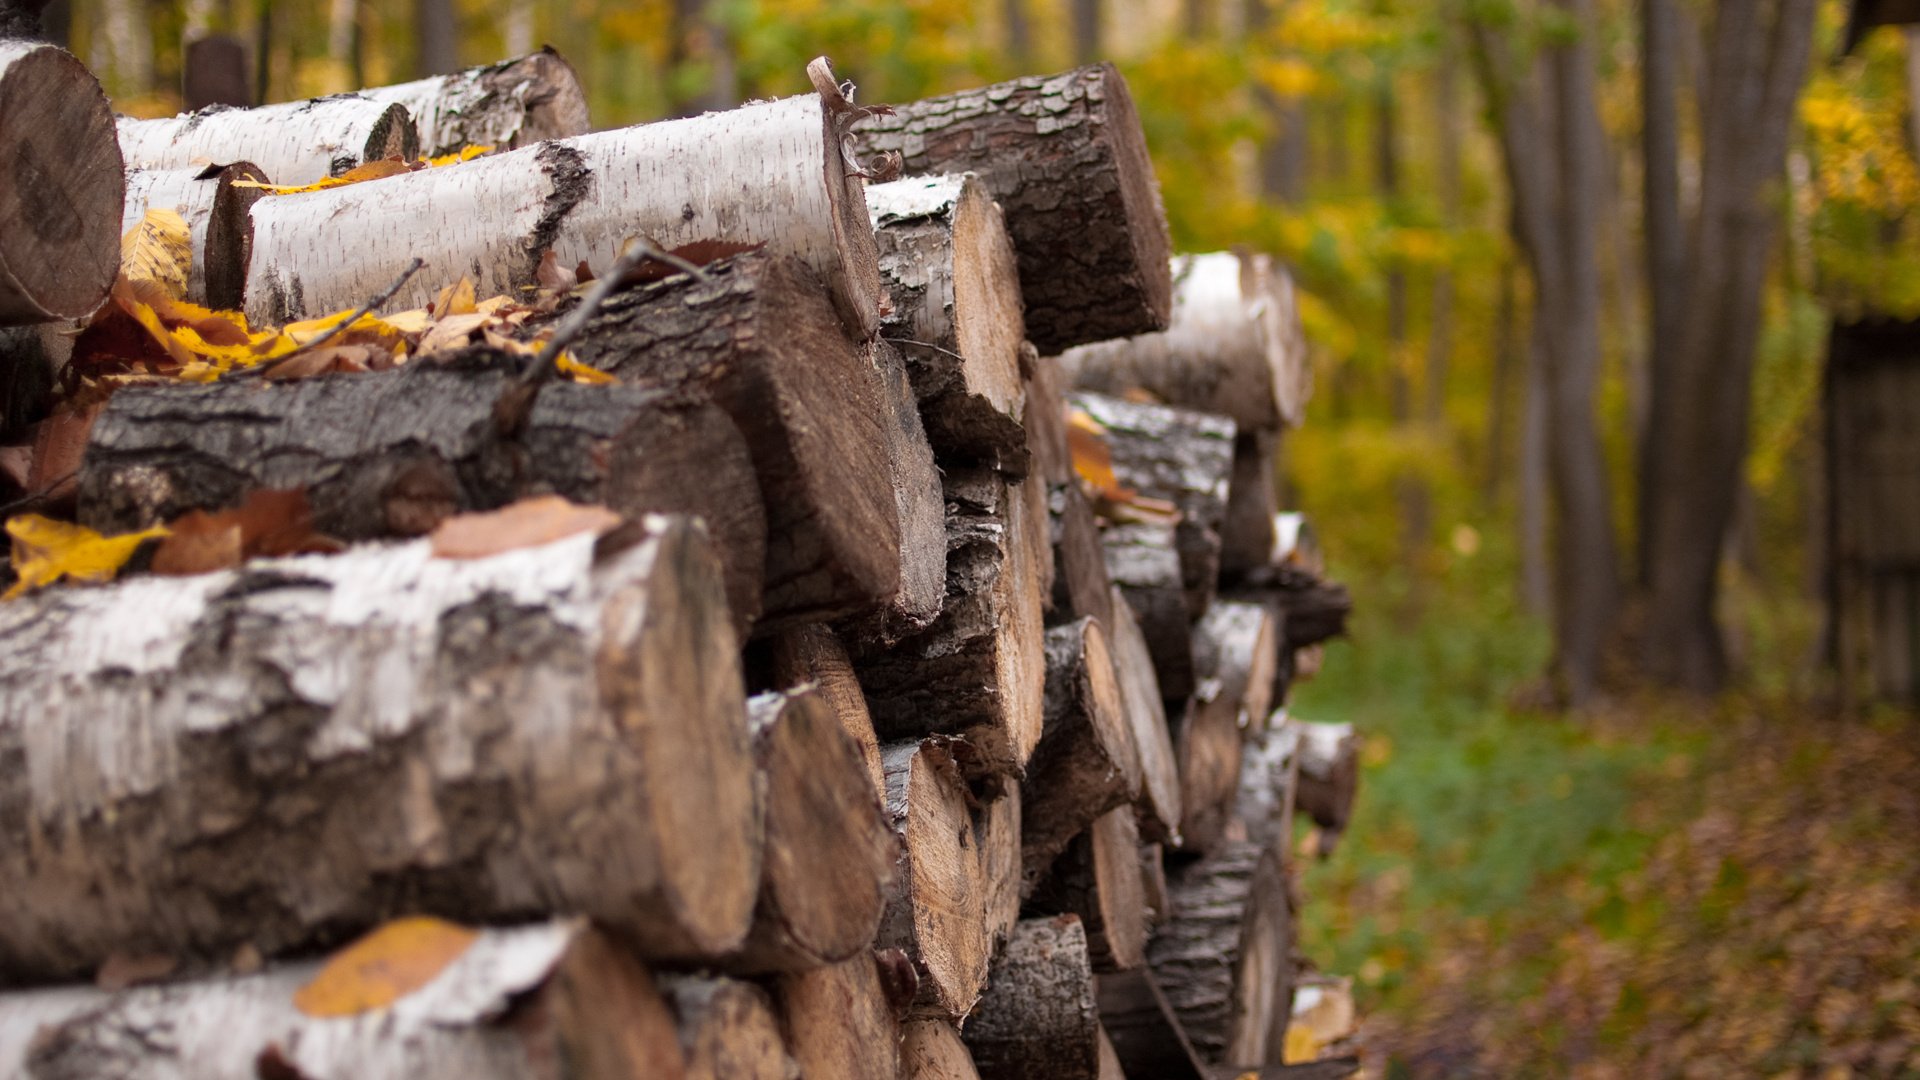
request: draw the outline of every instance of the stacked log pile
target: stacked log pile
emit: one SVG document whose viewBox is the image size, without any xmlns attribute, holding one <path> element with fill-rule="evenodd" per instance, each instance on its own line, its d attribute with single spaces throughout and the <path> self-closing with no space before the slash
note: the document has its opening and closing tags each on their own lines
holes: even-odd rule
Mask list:
<svg viewBox="0 0 1920 1080">
<path fill-rule="evenodd" d="M 1306 398 L 1306 359 L 1285 271 L 1261 256 L 1172 256 L 1138 117 L 1110 64 L 868 111 L 816 61 L 813 94 L 592 135 L 572 72 L 552 53 L 345 98 L 114 125 L 90 75 L 56 48 L 0 44 L 0 97 L 39 100 L 62 136 L 40 160 L 64 192 L 52 227 L 9 231 L 0 318 L 17 325 L 99 311 L 17 455 L 21 504 L 73 521 L 12 521 L 20 595 L 0 607 L 0 1073 L 25 1077 L 1030 1077 L 1215 1077 L 1281 1065 L 1295 974 L 1292 816 L 1310 816 L 1328 844 L 1349 822 L 1357 758 L 1351 730 L 1290 720 L 1284 707 L 1302 657 L 1342 629 L 1348 603 L 1276 509 L 1273 458 Z M 170 288 L 112 255 L 116 231 L 136 233 L 176 212 L 185 262 Z M 108 312 L 125 310 L 163 347 L 98 378 Z M 267 364 L 244 358 L 261 326 L 318 317 Z M 222 318 L 194 304 L 247 310 L 238 342 L 202 342 Z M 861 163 L 897 159 L 906 178 L 869 183 Z M 404 345 L 327 345 L 352 333 L 406 337 Z M 8 377 L 47 359 L 18 351 Z M 0 209 L 43 226 L 50 210 Z"/>
</svg>

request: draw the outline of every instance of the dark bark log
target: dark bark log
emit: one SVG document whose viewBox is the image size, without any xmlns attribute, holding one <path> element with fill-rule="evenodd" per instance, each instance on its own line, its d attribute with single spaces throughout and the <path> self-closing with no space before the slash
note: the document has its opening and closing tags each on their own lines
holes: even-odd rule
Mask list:
<svg viewBox="0 0 1920 1080">
<path fill-rule="evenodd" d="M 1112 626 L 1113 584 L 1108 574 L 1101 533 L 1091 508 L 1076 479 L 1051 488 L 1049 514 L 1054 570 L 1051 621 L 1060 622 L 1091 616 L 1105 626 Z"/>
<path fill-rule="evenodd" d="M 1102 1024 L 1127 1075 L 1172 1080 L 1214 1080 L 1212 1073 L 1199 1059 L 1148 967 L 1130 971 L 1097 976 L 1096 989 Z"/>
<path fill-rule="evenodd" d="M 1024 333 L 1015 257 L 999 208 L 982 182 L 970 175 L 907 178 L 868 189 L 867 200 L 879 250 L 879 269 L 893 310 L 881 320 L 880 335 L 901 350 L 933 444 L 944 459 L 995 465 L 1019 475 L 1026 470 L 1026 439 L 1020 423 L 1025 408 L 1021 355 Z"/>
<path fill-rule="evenodd" d="M 1044 735 L 1032 759 L 1022 793 L 1022 896 L 1030 894 L 1073 837 L 1114 807 L 1127 807 L 1137 797 L 1142 783 L 1141 761 L 1104 633 L 1093 619 L 1087 618 L 1046 632 L 1046 681 Z"/>
<path fill-rule="evenodd" d="M 868 779 L 859 746 L 845 734 L 830 702 L 818 690 L 757 695 L 748 706 L 763 802 L 765 846 L 759 894 L 752 930 L 741 950 L 723 963 L 727 970 L 742 973 L 793 972 L 842 961 L 869 947 L 892 889 L 899 848 Z"/>
<path fill-rule="evenodd" d="M 992 945 L 987 932 L 985 886 L 968 807 L 968 791 L 947 740 L 937 738 L 882 748 L 887 784 L 886 807 L 903 847 L 895 884 L 876 942 L 879 948 L 900 948 L 912 961 L 919 985 L 907 1012 L 910 1017 L 958 1020 L 967 1017 L 985 984 Z"/>
<path fill-rule="evenodd" d="M 408 995 L 400 1006 L 343 1017 L 313 1018 L 296 1008 L 294 994 L 318 973 L 319 962 L 301 962 L 250 975 L 223 976 L 107 994 L 96 991 L 53 990 L 0 996 L 0 1070 L 34 1080 L 94 1080 L 107 1076 L 228 1078 L 352 1076 L 359 1080 L 538 1080 L 549 1075 L 552 1061 L 567 1061 L 570 1076 L 588 1080 L 618 1080 L 639 1075 L 674 1080 L 688 1075 L 673 1016 L 651 976 L 618 943 L 576 920 L 508 930 L 486 930 L 438 978 Z M 37 1018 L 32 1010 L 45 999 L 61 999 Z"/>
<path fill-rule="evenodd" d="M 217 169 L 210 166 L 192 166 L 185 169 L 129 170 L 121 225 L 123 233 L 139 224 L 148 209 L 171 209 L 180 212 L 189 225 L 192 258 L 185 299 L 219 310 L 236 310 L 240 306 L 251 245 L 248 211 L 266 193 L 258 187 L 235 187 L 235 181 L 264 182 L 267 175 L 249 162 L 236 162 Z"/>
<path fill-rule="evenodd" d="M 426 541 L 185 578 L 134 578 L 104 589 L 55 591 L 9 604 L 0 615 L 0 684 L 15 707 L 0 713 L 0 803 L 15 808 L 0 836 L 0 875 L 30 885 L 0 927 L 0 978 L 14 982 L 81 976 L 113 954 L 224 957 L 246 942 L 268 955 L 329 944 L 401 912 L 491 923 L 559 910 L 585 912 L 655 956 L 704 960 L 728 952 L 745 938 L 760 874 L 760 821 L 733 633 L 725 616 L 719 569 L 691 522 L 655 518 L 600 546 L 588 535 L 474 561 L 432 560 Z"/>
<path fill-rule="evenodd" d="M 982 1080 L 1097 1080 L 1100 1024 L 1085 933 L 1079 919 L 1069 916 L 1021 920 L 1002 955 L 994 963 L 987 993 L 966 1022 L 963 1034 Z"/>
<path fill-rule="evenodd" d="M 256 105 L 246 44 L 232 34 L 214 33 L 198 37 L 185 43 L 183 50 L 182 75 L 182 104 L 190 112 L 213 106 L 244 108 Z"/>
<path fill-rule="evenodd" d="M 939 472 L 900 353 L 884 340 L 873 345 L 873 356 L 881 377 L 881 395 L 888 423 L 883 425 L 896 510 L 900 526 L 900 583 L 894 596 L 883 610 L 846 628 L 851 635 L 887 643 L 925 629 L 941 612 L 946 584 L 946 541 L 945 504 Z"/>
<path fill-rule="evenodd" d="M 1274 478 L 1279 440 L 1277 433 L 1269 432 L 1241 433 L 1235 441 L 1232 471 L 1225 515 L 1220 528 L 1220 573 L 1224 580 L 1235 580 L 1269 563 L 1276 540 L 1274 517 L 1279 511 Z"/>
<path fill-rule="evenodd" d="M 908 175 L 974 172 L 1005 211 L 1007 228 L 1018 256 L 1028 336 L 1043 354 L 1054 354 L 1077 344 L 1165 328 L 1172 299 L 1167 226 L 1142 129 L 1124 79 L 1111 64 L 1099 64 L 1052 76 L 1035 76 L 895 107 L 895 114 L 863 120 L 854 133 L 861 153 L 900 152 Z"/>
<path fill-rule="evenodd" d="M 1182 820 L 1180 850 L 1192 853 L 1212 852 L 1224 839 L 1232 817 L 1242 768 L 1242 744 L 1246 729 L 1265 720 L 1274 686 L 1280 640 L 1270 609 L 1264 605 L 1221 601 L 1194 627 L 1198 690 L 1174 736 L 1181 773 Z"/>
<path fill-rule="evenodd" d="M 980 1080 L 969 1051 L 953 1023 L 937 1020 L 919 1020 L 903 1025 L 901 1053 L 902 1065 L 901 1080 Z"/>
<path fill-rule="evenodd" d="M 1067 411 L 1064 376 L 1057 357 L 1033 355 L 1027 357 L 1032 374 L 1027 383 L 1024 420 L 1033 474 L 1040 475 L 1050 487 L 1074 483 L 1076 478 L 1067 436 Z"/>
<path fill-rule="evenodd" d="M 1244 586 L 1234 591 L 1234 598 L 1276 605 L 1281 613 L 1282 652 L 1308 647 L 1344 633 L 1346 621 L 1352 610 L 1352 601 L 1346 586 L 1325 580 L 1315 573 L 1291 562 L 1281 562 L 1249 577 Z"/>
<path fill-rule="evenodd" d="M 1292 918 L 1279 850 L 1246 843 L 1233 843 L 1206 858 L 1170 871 L 1172 917 L 1157 930 L 1147 952 L 1153 973 L 1183 1029 L 1203 1058 L 1214 1064 L 1235 1067 L 1281 1063 L 1293 989 Z"/>
<path fill-rule="evenodd" d="M 867 704 L 846 650 L 832 630 L 819 624 L 806 624 L 773 634 L 769 642 L 771 686 L 789 691 L 811 683 L 832 708 L 842 729 L 859 747 L 875 797 L 884 800 L 885 784 L 878 743 Z"/>
<path fill-rule="evenodd" d="M 552 492 L 582 503 L 601 503 L 628 517 L 647 512 L 686 513 L 703 517 L 726 572 L 729 603 L 741 628 L 750 626 L 759 609 L 767 527 L 746 442 L 726 413 L 696 397 L 633 386 L 547 385 L 515 438 L 506 436 L 494 421 L 495 404 L 516 380 L 520 359 L 478 347 L 446 359 L 413 363 L 388 372 L 271 382 L 131 387 L 115 395 L 93 427 L 80 484 L 80 520 L 113 533 L 165 522 L 188 510 L 231 508 L 259 489 L 306 488 L 319 531 L 346 540 L 422 535 L 451 513 L 497 508 L 525 495 Z"/>
<path fill-rule="evenodd" d="M 1176 701 L 1192 694 L 1195 686 L 1191 634 L 1191 616 L 1178 548 L 1176 525 L 1142 523 L 1113 526 L 1101 534 L 1108 574 L 1135 617 L 1147 643 L 1162 697 Z"/>
<path fill-rule="evenodd" d="M 996 951 L 1003 945 L 1019 917 L 1022 898 L 1022 880 L 1023 783 L 1006 780 L 1001 794 L 974 813 L 974 829 L 983 885 L 987 933 Z"/>
<path fill-rule="evenodd" d="M 400 84 L 360 91 L 366 97 L 405 106 L 416 125 L 423 155 L 436 156 L 459 152 L 469 146 L 489 146 L 503 150 L 585 134 L 590 129 L 586 95 L 571 65 L 550 47 L 493 64 Z"/>
<path fill-rule="evenodd" d="M 884 650 L 861 646 L 855 652 L 855 664 L 877 732 L 886 740 L 913 739 L 933 732 L 963 738 L 959 748 L 970 776 L 1021 776 L 1040 738 L 1045 677 L 1044 625 L 1035 581 L 1045 550 L 1032 551 L 1025 498 L 997 472 L 985 468 L 949 470 L 946 475 L 948 577 L 942 614 L 927 630 Z"/>
<path fill-rule="evenodd" d="M 18 39 L 0 41 L 0 114 L 8 117 L 8 175 L 0 196 L 0 326 L 23 325 L 88 315 L 105 300 L 120 265 L 118 231 L 125 186 L 123 165 L 111 108 L 98 82 L 76 58 L 54 45 Z"/>
<path fill-rule="evenodd" d="M 1141 762 L 1142 782 L 1136 807 L 1143 836 L 1154 842 L 1177 842 L 1182 814 L 1179 769 L 1160 688 L 1154 673 L 1150 649 L 1117 585 L 1110 602 L 1113 618 L 1110 644 L 1116 676 Z"/>
<path fill-rule="evenodd" d="M 398 156 L 410 160 L 419 157 L 419 138 L 406 108 L 350 94 L 302 101 L 272 104 L 244 110 L 216 106 L 169 118 L 145 120 L 122 117 L 117 120 L 118 138 L 128 167 L 179 169 L 239 161 L 255 163 L 277 185 L 305 185 L 369 162 Z"/>
<path fill-rule="evenodd" d="M 1138 828 L 1132 809 L 1124 806 L 1100 816 L 1065 849 L 1031 897 L 1025 912 L 1030 915 L 1072 914 L 1079 917 L 1085 929 L 1090 961 L 1095 971 L 1105 972 L 1134 969 L 1144 964 L 1148 933 L 1146 892 L 1142 874 Z"/>
<path fill-rule="evenodd" d="M 804 1077 L 831 1077 L 837 1080 L 899 1080 L 901 1028 L 892 1010 L 873 955 L 860 955 L 842 963 L 801 974 L 782 976 L 775 985 L 775 995 L 787 1044 Z"/>
<path fill-rule="evenodd" d="M 749 983 L 709 976 L 676 975 L 663 978 L 663 989 L 677 1021 L 680 1042 L 686 1058 L 686 1080 L 789 1080 L 797 1074 L 797 1066 L 784 1046 L 778 1020 L 766 991 Z"/>
</svg>

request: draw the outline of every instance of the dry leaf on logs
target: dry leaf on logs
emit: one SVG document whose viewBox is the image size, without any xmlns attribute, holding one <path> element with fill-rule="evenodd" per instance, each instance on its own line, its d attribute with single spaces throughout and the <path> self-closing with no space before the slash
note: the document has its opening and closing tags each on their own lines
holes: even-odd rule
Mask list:
<svg viewBox="0 0 1920 1080">
<path fill-rule="evenodd" d="M 1117 502 L 1124 502 L 1134 497 L 1134 492 L 1119 485 L 1114 467 L 1110 448 L 1105 438 L 1105 428 L 1090 415 L 1078 408 L 1069 411 L 1067 434 L 1071 459 L 1077 475 L 1100 497 Z"/>
<path fill-rule="evenodd" d="M 176 971 L 178 964 L 175 958 L 159 954 L 133 955 L 116 952 L 109 956 L 96 972 L 95 983 L 99 989 L 111 993 L 133 986 L 156 982 L 165 979 Z"/>
<path fill-rule="evenodd" d="M 5 595 L 9 599 L 66 577 L 89 582 L 110 581 L 144 541 L 167 534 L 166 527 L 158 526 L 139 532 L 108 537 L 76 524 L 54 520 L 35 514 L 24 514 L 7 520 L 6 531 L 12 538 L 12 564 L 18 579 Z"/>
<path fill-rule="evenodd" d="M 169 534 L 156 550 L 151 568 L 155 574 L 190 575 L 237 567 L 248 558 L 337 551 L 340 543 L 314 531 L 310 504 L 303 488 L 285 491 L 263 490 L 251 492 L 240 507 L 211 513 L 195 509 L 169 523 Z"/>
<path fill-rule="evenodd" d="M 293 1004 L 304 1015 L 319 1018 L 350 1016 L 389 1005 L 433 981 L 444 969 L 460 957 L 479 938 L 477 931 L 442 920 L 425 917 L 397 919 L 378 928 L 332 956 L 312 980 L 293 994 Z"/>
<path fill-rule="evenodd" d="M 597 538 L 621 524 L 621 516 L 603 507 L 577 505 L 555 495 L 528 498 L 496 511 L 455 515 L 442 521 L 430 534 L 431 551 L 435 557 L 454 559 L 480 559 L 508 551 L 546 544 L 581 532 L 592 532 Z"/>
<path fill-rule="evenodd" d="M 577 273 L 560 267 L 555 253 L 550 247 L 543 255 L 536 269 L 535 280 L 540 289 L 557 294 L 564 294 L 570 291 L 580 283 Z"/>
<path fill-rule="evenodd" d="M 148 209 L 140 221 L 123 235 L 121 243 L 121 265 L 123 277 L 130 283 L 151 283 L 172 297 L 182 297 L 186 293 L 191 261 L 191 239 L 189 225 L 176 209 Z"/>
<path fill-rule="evenodd" d="M 458 283 L 444 287 L 436 297 L 431 307 L 432 313 L 436 319 L 444 320 L 450 316 L 475 313 L 476 307 L 476 298 L 475 287 L 471 279 L 463 277 Z"/>
</svg>

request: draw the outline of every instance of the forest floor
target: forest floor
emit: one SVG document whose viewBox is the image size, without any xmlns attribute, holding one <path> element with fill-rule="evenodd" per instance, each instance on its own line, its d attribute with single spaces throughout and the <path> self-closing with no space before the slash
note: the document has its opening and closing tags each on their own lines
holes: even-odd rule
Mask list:
<svg viewBox="0 0 1920 1080">
<path fill-rule="evenodd" d="M 1798 703 L 1784 691 L 1732 695 L 1713 705 L 1642 699 L 1575 719 L 1531 713 L 1509 703 L 1544 658 L 1541 631 L 1460 582 L 1449 596 L 1425 596 L 1415 619 L 1391 598 L 1361 596 L 1352 640 L 1330 649 L 1323 674 L 1297 691 L 1294 712 L 1310 720 L 1352 720 L 1368 735 L 1354 823 L 1331 860 L 1301 865 L 1305 954 L 1329 972 L 1355 976 L 1368 1078 L 1850 1076 L 1920 1077 L 1920 719 L 1888 711 L 1849 721 Z"/>
</svg>

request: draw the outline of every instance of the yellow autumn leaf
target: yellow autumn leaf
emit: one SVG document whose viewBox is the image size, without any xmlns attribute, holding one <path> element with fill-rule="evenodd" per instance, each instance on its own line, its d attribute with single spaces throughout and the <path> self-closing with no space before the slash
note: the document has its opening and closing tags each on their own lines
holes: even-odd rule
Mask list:
<svg viewBox="0 0 1920 1080">
<path fill-rule="evenodd" d="M 27 513 L 7 520 L 6 531 L 12 539 L 12 561 L 18 580 L 5 596 L 10 599 L 68 576 L 78 581 L 99 582 L 110 581 L 144 541 L 168 534 L 164 525 L 141 531 L 108 537 L 82 526 Z"/>
<path fill-rule="evenodd" d="M 454 153 L 434 157 L 426 159 L 427 165 L 431 167 L 440 167 L 465 162 L 482 155 L 493 151 L 495 147 L 491 145 L 469 145 Z"/>
<path fill-rule="evenodd" d="M 235 187 L 256 188 L 275 195 L 294 194 L 319 191 L 341 186 L 389 177 L 412 171 L 414 167 L 396 157 L 363 163 L 338 176 L 330 176 L 306 185 L 277 185 L 244 179 L 232 182 Z"/>
<path fill-rule="evenodd" d="M 1098 493 L 1116 498 L 1123 497 L 1114 469 L 1110 448 L 1105 440 L 1105 427 L 1083 410 L 1072 409 L 1068 418 L 1068 440 L 1071 459 L 1077 475 Z"/>
<path fill-rule="evenodd" d="M 191 263 L 191 236 L 188 224 L 177 210 L 156 208 L 147 210 L 140 222 L 123 234 L 121 245 L 121 273 L 129 283 L 153 283 L 167 295 L 176 298 L 185 296 Z"/>
<path fill-rule="evenodd" d="M 429 983 L 465 952 L 479 936 L 475 930 L 431 917 L 411 917 L 389 921 L 332 956 L 311 981 L 294 993 L 293 1004 L 303 1015 L 320 1018 L 349 1016 L 388 1006 Z"/>
<path fill-rule="evenodd" d="M 475 286 L 471 279 L 463 276 L 458 283 L 447 286 L 438 293 L 432 305 L 432 313 L 436 320 L 456 315 L 472 314 L 477 311 Z"/>
<path fill-rule="evenodd" d="M 557 368 L 560 373 L 568 376 L 578 383 L 598 385 L 613 384 L 619 381 L 614 375 L 588 366 L 573 358 L 571 354 L 563 350 L 557 359 Z"/>
</svg>

